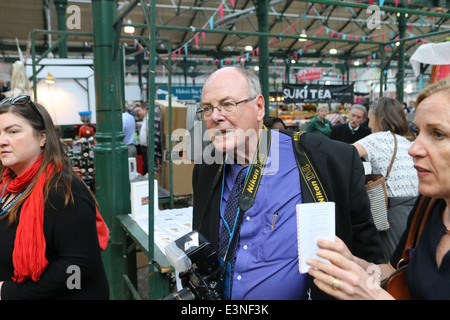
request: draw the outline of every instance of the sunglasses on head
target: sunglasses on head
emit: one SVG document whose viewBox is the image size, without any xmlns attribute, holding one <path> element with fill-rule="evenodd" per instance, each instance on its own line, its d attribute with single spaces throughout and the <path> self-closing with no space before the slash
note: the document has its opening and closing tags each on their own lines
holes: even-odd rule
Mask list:
<svg viewBox="0 0 450 320">
<path fill-rule="evenodd" d="M 29 104 L 41 119 L 43 124 L 45 123 L 43 118 L 42 116 L 35 105 L 32 101 L 29 95 L 21 95 L 21 96 L 9 98 L 7 98 L 0 102 L 0 106 L 5 105 L 3 104 L 9 103 L 13 105 L 25 105 Z"/>
</svg>

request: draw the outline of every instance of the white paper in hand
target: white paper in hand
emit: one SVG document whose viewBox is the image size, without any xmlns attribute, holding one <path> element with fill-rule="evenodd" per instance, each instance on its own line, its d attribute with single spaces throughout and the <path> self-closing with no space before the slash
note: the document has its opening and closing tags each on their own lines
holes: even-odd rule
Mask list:
<svg viewBox="0 0 450 320">
<path fill-rule="evenodd" d="M 297 214 L 297 229 L 298 245 L 299 267 L 300 273 L 306 273 L 310 267 L 306 263 L 307 258 L 313 258 L 327 262 L 329 261 L 317 257 L 316 252 L 318 248 L 317 241 L 320 238 L 326 239 L 331 241 L 335 241 L 335 202 L 322 202 L 320 203 L 313 203 L 297 204 L 296 208 Z"/>
</svg>

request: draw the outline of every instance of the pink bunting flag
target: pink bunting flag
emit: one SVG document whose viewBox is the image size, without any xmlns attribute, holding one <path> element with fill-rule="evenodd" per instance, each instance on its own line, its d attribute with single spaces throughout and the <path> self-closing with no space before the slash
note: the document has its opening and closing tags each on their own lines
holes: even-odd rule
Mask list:
<svg viewBox="0 0 450 320">
<path fill-rule="evenodd" d="M 199 33 L 195 34 L 195 42 L 197 49 L 198 47 L 198 34 Z"/>
<path fill-rule="evenodd" d="M 231 4 L 233 8 L 235 7 L 235 3 L 234 0 L 230 0 Z"/>
<path fill-rule="evenodd" d="M 221 17 L 222 21 L 224 18 L 224 13 L 223 11 L 224 7 L 223 3 L 219 6 L 219 10 Z"/>
</svg>

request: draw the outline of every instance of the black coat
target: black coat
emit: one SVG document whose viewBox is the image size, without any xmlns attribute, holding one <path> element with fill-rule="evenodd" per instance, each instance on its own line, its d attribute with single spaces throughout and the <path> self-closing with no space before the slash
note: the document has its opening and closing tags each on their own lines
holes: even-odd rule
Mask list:
<svg viewBox="0 0 450 320">
<path fill-rule="evenodd" d="M 336 140 L 352 144 L 368 135 L 372 133 L 370 128 L 367 127 L 363 125 L 360 125 L 359 129 L 352 134 L 348 123 L 343 123 L 345 124 L 336 125 L 331 128 L 330 138 L 334 140 Z"/>
<path fill-rule="evenodd" d="M 74 204 L 69 203 L 66 207 L 63 192 L 61 188 L 51 190 L 44 208 L 44 216 L 43 229 L 46 242 L 46 250 L 45 254 L 49 264 L 47 268 L 42 274 L 39 281 L 35 282 L 29 279 L 23 283 L 18 283 L 11 280 L 14 273 L 12 261 L 12 255 L 17 224 L 8 225 L 8 219 L 0 219 L 0 238 L 2 245 L 0 249 L 0 281 L 5 281 L 1 289 L 2 299 L 22 300 L 53 299 L 62 299 L 66 300 L 77 299 L 85 300 L 98 299 L 109 299 L 109 287 L 101 256 L 97 235 L 95 203 L 86 187 L 79 178 L 73 178 L 71 188 L 74 199 Z M 80 288 L 74 287 L 75 279 L 79 274 L 80 278 Z"/>
</svg>

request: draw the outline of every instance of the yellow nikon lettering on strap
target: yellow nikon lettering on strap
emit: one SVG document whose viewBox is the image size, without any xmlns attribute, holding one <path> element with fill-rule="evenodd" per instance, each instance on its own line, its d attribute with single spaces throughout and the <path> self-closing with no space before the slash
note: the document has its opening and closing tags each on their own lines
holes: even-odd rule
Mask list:
<svg viewBox="0 0 450 320">
<path fill-rule="evenodd" d="M 255 168 L 253 175 L 250 179 L 248 183 L 247 190 L 249 193 L 253 193 L 253 191 L 255 187 L 258 177 L 258 175 L 260 171 L 259 169 Z"/>
<path fill-rule="evenodd" d="M 315 193 L 316 198 L 318 202 L 325 202 L 324 196 L 321 190 L 320 186 L 319 186 L 317 181 L 312 181 L 312 183 Z"/>
<path fill-rule="evenodd" d="M 308 188 L 315 202 L 328 202 L 327 196 L 318 176 L 317 175 L 307 155 L 302 148 L 299 143 L 302 132 L 296 132 L 293 136 L 294 149 L 297 148 L 300 150 L 300 153 L 296 154 L 297 165 L 302 176 L 305 181 Z"/>
</svg>

